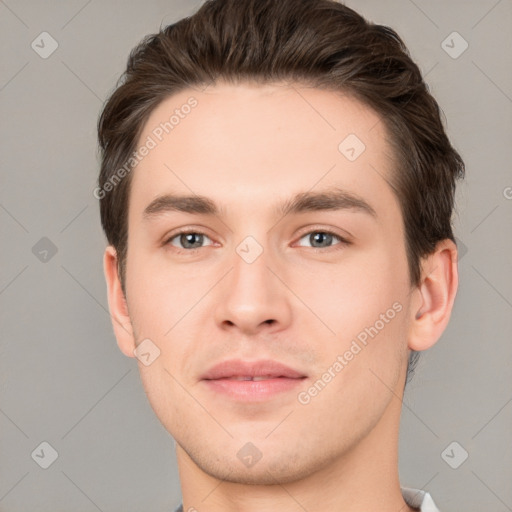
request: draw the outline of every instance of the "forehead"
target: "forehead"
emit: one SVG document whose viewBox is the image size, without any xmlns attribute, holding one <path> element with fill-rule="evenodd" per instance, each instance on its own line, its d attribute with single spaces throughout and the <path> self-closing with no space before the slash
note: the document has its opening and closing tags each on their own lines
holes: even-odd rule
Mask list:
<svg viewBox="0 0 512 512">
<path fill-rule="evenodd" d="M 271 197 L 285 199 L 297 193 L 334 186 L 348 190 L 376 204 L 396 201 L 388 182 L 392 166 L 392 158 L 385 128 L 378 115 L 371 109 L 355 99 L 337 92 L 284 84 L 262 85 L 247 83 L 235 85 L 221 82 L 202 91 L 195 89 L 184 90 L 164 100 L 154 110 L 143 127 L 138 146 L 150 147 L 133 172 L 130 205 L 140 213 L 151 200 L 164 193 L 185 193 L 213 197 L 221 203 L 242 209 L 264 209 Z"/>
</svg>

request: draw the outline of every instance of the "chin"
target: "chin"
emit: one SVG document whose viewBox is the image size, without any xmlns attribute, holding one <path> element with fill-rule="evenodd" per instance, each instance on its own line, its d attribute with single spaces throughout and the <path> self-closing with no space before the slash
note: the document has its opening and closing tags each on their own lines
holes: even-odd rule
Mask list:
<svg viewBox="0 0 512 512">
<path fill-rule="evenodd" d="M 324 460 L 318 457 L 308 457 L 304 450 L 293 450 L 288 447 L 289 453 L 279 452 L 274 449 L 268 449 L 269 454 L 265 455 L 265 449 L 261 454 L 261 458 L 248 467 L 243 461 L 244 455 L 251 452 L 252 448 L 246 448 L 245 452 L 238 448 L 236 453 L 233 449 L 233 457 L 226 456 L 231 450 L 224 450 L 220 453 L 213 451 L 208 452 L 204 447 L 196 447 L 196 450 L 187 450 L 181 446 L 197 467 L 213 478 L 233 483 L 249 485 L 260 485 L 265 486 L 290 483 L 298 481 L 312 474 L 328 464 L 330 460 Z"/>
</svg>

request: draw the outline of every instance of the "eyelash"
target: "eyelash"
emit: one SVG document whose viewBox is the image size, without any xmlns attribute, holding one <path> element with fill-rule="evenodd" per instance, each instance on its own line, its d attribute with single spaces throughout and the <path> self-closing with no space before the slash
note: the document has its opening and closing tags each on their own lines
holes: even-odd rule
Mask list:
<svg viewBox="0 0 512 512">
<path fill-rule="evenodd" d="M 331 249 L 335 250 L 339 250 L 345 246 L 349 246 L 352 242 L 349 241 L 333 231 L 326 229 L 314 229 L 302 234 L 299 238 L 299 241 L 306 236 L 316 233 L 320 233 L 330 235 L 338 239 L 339 243 L 332 246 L 323 248 L 321 247 L 309 247 L 314 250 L 318 251 L 322 251 Z M 171 241 L 181 235 L 193 234 L 205 236 L 209 238 L 207 234 L 201 231 L 195 230 L 182 230 L 173 234 L 164 241 L 164 246 L 170 245 L 179 254 L 186 253 L 191 254 L 205 247 L 194 248 L 190 249 L 180 248 L 172 245 Z"/>
</svg>

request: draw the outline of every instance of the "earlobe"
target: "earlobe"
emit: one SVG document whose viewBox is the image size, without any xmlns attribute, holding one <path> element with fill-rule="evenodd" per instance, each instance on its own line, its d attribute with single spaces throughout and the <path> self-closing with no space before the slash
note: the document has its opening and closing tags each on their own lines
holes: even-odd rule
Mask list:
<svg viewBox="0 0 512 512">
<path fill-rule="evenodd" d="M 108 246 L 105 251 L 104 256 L 104 271 L 107 287 L 108 303 L 114 331 L 118 345 L 123 354 L 129 357 L 134 357 L 135 342 L 130 318 L 120 280 L 118 275 L 117 260 L 117 253 L 113 246 Z"/>
<path fill-rule="evenodd" d="M 411 350 L 419 351 L 426 350 L 432 346 L 439 340 L 449 321 L 453 307 L 458 285 L 457 248 L 452 240 L 446 239 L 438 243 L 435 252 L 427 256 L 422 262 L 422 280 L 416 292 L 419 296 L 419 306 L 412 310 L 413 315 L 408 346 Z"/>
</svg>

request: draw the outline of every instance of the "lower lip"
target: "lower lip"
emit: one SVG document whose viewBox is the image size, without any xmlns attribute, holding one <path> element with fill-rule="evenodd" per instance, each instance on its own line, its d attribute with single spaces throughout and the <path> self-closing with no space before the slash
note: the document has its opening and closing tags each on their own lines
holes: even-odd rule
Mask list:
<svg viewBox="0 0 512 512">
<path fill-rule="evenodd" d="M 243 401 L 261 401 L 269 399 L 277 394 L 293 390 L 302 384 L 305 378 L 290 378 L 280 377 L 270 379 L 257 381 L 245 380 L 224 379 L 204 380 L 207 386 L 213 391 L 224 394 L 236 400 Z"/>
</svg>

